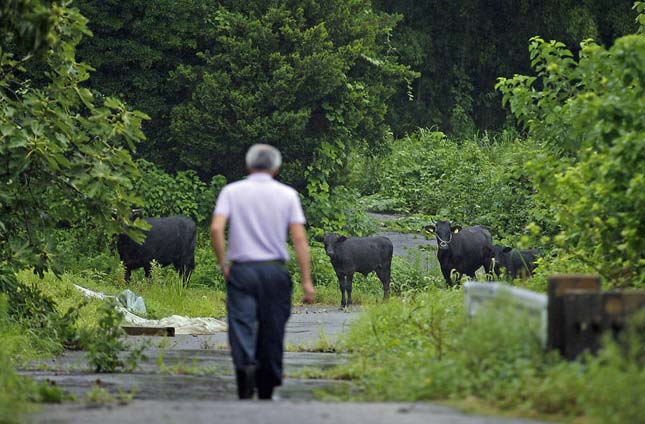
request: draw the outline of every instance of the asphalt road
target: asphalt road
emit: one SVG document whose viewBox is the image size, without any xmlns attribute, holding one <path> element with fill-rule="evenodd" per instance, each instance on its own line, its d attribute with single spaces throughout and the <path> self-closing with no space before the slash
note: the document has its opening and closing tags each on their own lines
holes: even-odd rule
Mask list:
<svg viewBox="0 0 645 424">
<path fill-rule="evenodd" d="M 75 395 L 78 401 L 54 405 L 44 405 L 41 411 L 30 416 L 33 423 L 72 423 L 95 424 L 124 423 L 233 423 L 237 424 L 282 423 L 386 424 L 427 423 L 525 423 L 530 421 L 468 415 L 451 408 L 427 403 L 383 403 L 321 402 L 315 399 L 316 390 L 350 384 L 344 382 L 299 378 L 299 372 L 304 369 L 329 367 L 347 360 L 346 356 L 332 353 L 308 352 L 286 352 L 285 357 L 285 380 L 274 401 L 235 401 L 235 385 L 229 353 L 226 349 L 226 334 L 209 336 L 180 336 L 173 338 L 132 337 L 128 341 L 134 345 L 147 341 L 149 360 L 141 364 L 135 373 L 96 374 L 91 372 L 82 352 L 68 352 L 60 357 L 36 363 L 22 372 L 40 380 L 48 380 Z M 360 309 L 344 312 L 335 308 L 313 307 L 299 307 L 294 312 L 287 329 L 287 343 L 296 346 L 316 345 L 323 333 L 328 340 L 334 340 L 347 330 L 349 323 L 359 315 Z M 100 406 L 91 406 L 86 395 L 97 385 L 119 399 L 119 392 L 134 393 L 134 399 L 123 405 L 116 403 Z"/>
<path fill-rule="evenodd" d="M 385 403 L 319 402 L 315 395 L 317 390 L 344 386 L 346 390 L 351 390 L 351 383 L 301 378 L 302 370 L 314 368 L 324 369 L 346 361 L 348 357 L 332 353 L 309 352 L 303 351 L 320 344 L 322 337 L 331 343 L 346 332 L 350 324 L 361 313 L 359 308 L 341 312 L 335 307 L 299 307 L 294 310 L 287 327 L 286 344 L 293 351 L 285 353 L 285 380 L 274 401 L 237 401 L 232 366 L 225 333 L 205 336 L 180 335 L 174 338 L 130 337 L 128 341 L 131 345 L 147 344 L 148 361 L 141 364 L 135 373 L 98 374 L 91 373 L 83 352 L 68 352 L 60 357 L 35 363 L 21 372 L 40 380 L 48 380 L 76 396 L 77 401 L 56 405 L 44 405 L 41 411 L 30 416 L 33 423 L 81 423 L 86 424 L 139 423 L 217 423 L 254 424 L 269 423 L 346 424 L 469 423 L 528 423 L 533 421 L 469 415 L 447 407 L 426 403 Z M 396 256 L 405 257 L 413 261 L 423 254 L 421 265 L 428 267 L 430 263 L 425 257 L 429 252 L 419 252 L 419 246 L 435 243 L 418 235 L 384 232 L 393 242 Z M 113 403 L 101 406 L 90 406 L 86 395 L 97 385 L 119 399 L 119 392 L 132 393 L 134 398 L 125 404 Z M 381 220 L 393 218 L 385 215 L 374 218 Z"/>
<path fill-rule="evenodd" d="M 149 423 L 162 424 L 169 423 L 268 424 L 278 423 L 285 424 L 411 424 L 415 423 L 456 424 L 528 423 L 532 421 L 499 419 L 495 417 L 479 417 L 462 414 L 446 407 L 429 404 L 415 403 L 334 403 L 299 401 L 276 401 L 270 402 L 248 401 L 241 402 L 237 401 L 202 402 L 188 401 L 135 401 L 125 406 L 89 409 L 77 406 L 71 407 L 65 406 L 50 408 L 46 417 L 40 416 L 38 422 L 51 424 L 56 423 L 100 424 L 112 423 L 133 424 Z"/>
</svg>

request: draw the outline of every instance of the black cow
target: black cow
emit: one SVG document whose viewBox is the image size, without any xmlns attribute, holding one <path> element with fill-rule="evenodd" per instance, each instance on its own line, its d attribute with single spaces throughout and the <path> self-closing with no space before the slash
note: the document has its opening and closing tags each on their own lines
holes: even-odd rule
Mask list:
<svg viewBox="0 0 645 424">
<path fill-rule="evenodd" d="M 450 221 L 439 221 L 434 225 L 429 225 L 424 228 L 435 234 L 438 246 L 438 258 L 442 273 L 448 286 L 452 286 L 451 273 L 453 269 L 457 272 L 457 285 L 463 273 L 474 278 L 476 270 L 483 266 L 486 272 L 490 273 L 492 269 L 493 247 L 491 234 L 485 226 L 475 226 L 463 228 L 459 226 L 451 226 Z"/>
<path fill-rule="evenodd" d="M 521 250 L 517 250 L 510 247 L 498 245 L 494 245 L 493 249 L 495 261 L 494 269 L 496 274 L 501 275 L 502 271 L 514 279 L 519 276 L 524 277 L 531 276 L 536 267 L 536 261 L 543 254 L 539 249 Z"/>
<path fill-rule="evenodd" d="M 338 278 L 342 297 L 341 302 L 341 307 L 352 305 L 352 286 L 354 273 L 358 272 L 366 276 L 374 270 L 383 285 L 385 299 L 389 297 L 389 289 L 393 251 L 393 243 L 386 237 L 346 237 L 331 233 L 325 235 L 323 240 L 327 254 L 330 258 Z"/>
<path fill-rule="evenodd" d="M 120 234 L 117 243 L 117 249 L 126 269 L 125 280 L 130 281 L 132 270 L 143 267 L 147 277 L 151 277 L 151 260 L 156 260 L 161 266 L 173 265 L 186 282 L 196 265 L 194 259 L 197 235 L 196 223 L 184 215 L 170 217 L 160 218 L 144 218 L 151 226 L 147 233 L 145 241 L 140 245 L 125 234 Z"/>
</svg>

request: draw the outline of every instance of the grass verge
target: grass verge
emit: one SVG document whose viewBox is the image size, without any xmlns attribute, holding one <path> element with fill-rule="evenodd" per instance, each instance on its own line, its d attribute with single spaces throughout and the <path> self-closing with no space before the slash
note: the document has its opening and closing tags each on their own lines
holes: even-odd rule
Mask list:
<svg viewBox="0 0 645 424">
<path fill-rule="evenodd" d="M 330 378 L 335 374 L 353 378 L 357 392 L 351 396 L 360 400 L 381 401 L 434 401 L 445 402 L 480 413 L 507 414 L 558 420 L 586 420 L 603 423 L 640 422 L 645 403 L 641 395 L 645 389 L 645 317 L 634 318 L 631 329 L 619 343 L 608 340 L 605 349 L 596 357 L 587 356 L 576 362 L 563 361 L 557 354 L 543 352 L 537 333 L 537 323 L 531 318 L 501 304 L 494 305 L 471 319 L 465 316 L 462 291 L 431 289 L 424 293 L 392 300 L 388 303 L 370 307 L 352 326 L 347 336 L 341 341 L 340 346 L 351 354 L 348 363 L 333 371 L 323 371 L 320 375 Z"/>
</svg>

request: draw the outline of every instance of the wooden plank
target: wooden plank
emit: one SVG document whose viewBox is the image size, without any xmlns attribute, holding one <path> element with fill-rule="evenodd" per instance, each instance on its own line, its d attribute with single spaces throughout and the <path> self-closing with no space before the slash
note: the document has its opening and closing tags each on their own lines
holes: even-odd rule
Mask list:
<svg viewBox="0 0 645 424">
<path fill-rule="evenodd" d="M 175 327 L 147 327 L 125 326 L 121 326 L 127 335 L 141 335 L 152 336 L 171 337 L 175 336 Z"/>
<path fill-rule="evenodd" d="M 556 349 L 564 354 L 566 336 L 564 329 L 564 305 L 561 296 L 567 292 L 583 290 L 589 292 L 599 292 L 601 287 L 599 276 L 595 275 L 577 274 L 569 275 L 556 275 L 549 278 L 548 295 L 548 314 L 547 337 L 547 347 L 550 349 Z"/>
<path fill-rule="evenodd" d="M 572 290 L 559 297 L 562 305 L 562 321 L 560 325 L 560 330 L 563 337 L 563 345 L 559 348 L 562 355 L 569 360 L 574 360 L 583 352 L 588 351 L 595 354 L 601 348 L 602 336 L 607 327 L 602 313 L 604 293 L 590 291 Z"/>
<path fill-rule="evenodd" d="M 600 280 L 594 276 L 558 276 L 549 280 L 549 334 L 548 347 L 558 350 L 566 359 L 573 360 L 586 351 L 594 354 L 601 348 L 604 334 L 610 334 L 615 338 L 629 325 L 628 321 L 633 314 L 645 308 L 645 291 L 640 290 L 626 291 L 615 290 L 607 292 L 600 292 Z"/>
</svg>

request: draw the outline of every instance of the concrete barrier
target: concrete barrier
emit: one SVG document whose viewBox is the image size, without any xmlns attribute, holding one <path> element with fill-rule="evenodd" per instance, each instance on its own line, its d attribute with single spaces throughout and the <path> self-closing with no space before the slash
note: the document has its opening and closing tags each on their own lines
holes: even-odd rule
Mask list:
<svg viewBox="0 0 645 424">
<path fill-rule="evenodd" d="M 529 315 L 534 316 L 539 320 L 539 337 L 543 346 L 546 347 L 547 338 L 548 316 L 548 296 L 543 294 L 497 282 L 465 282 L 464 288 L 467 314 L 471 317 L 476 315 L 483 305 L 502 299 L 520 310 L 526 311 Z"/>
</svg>

